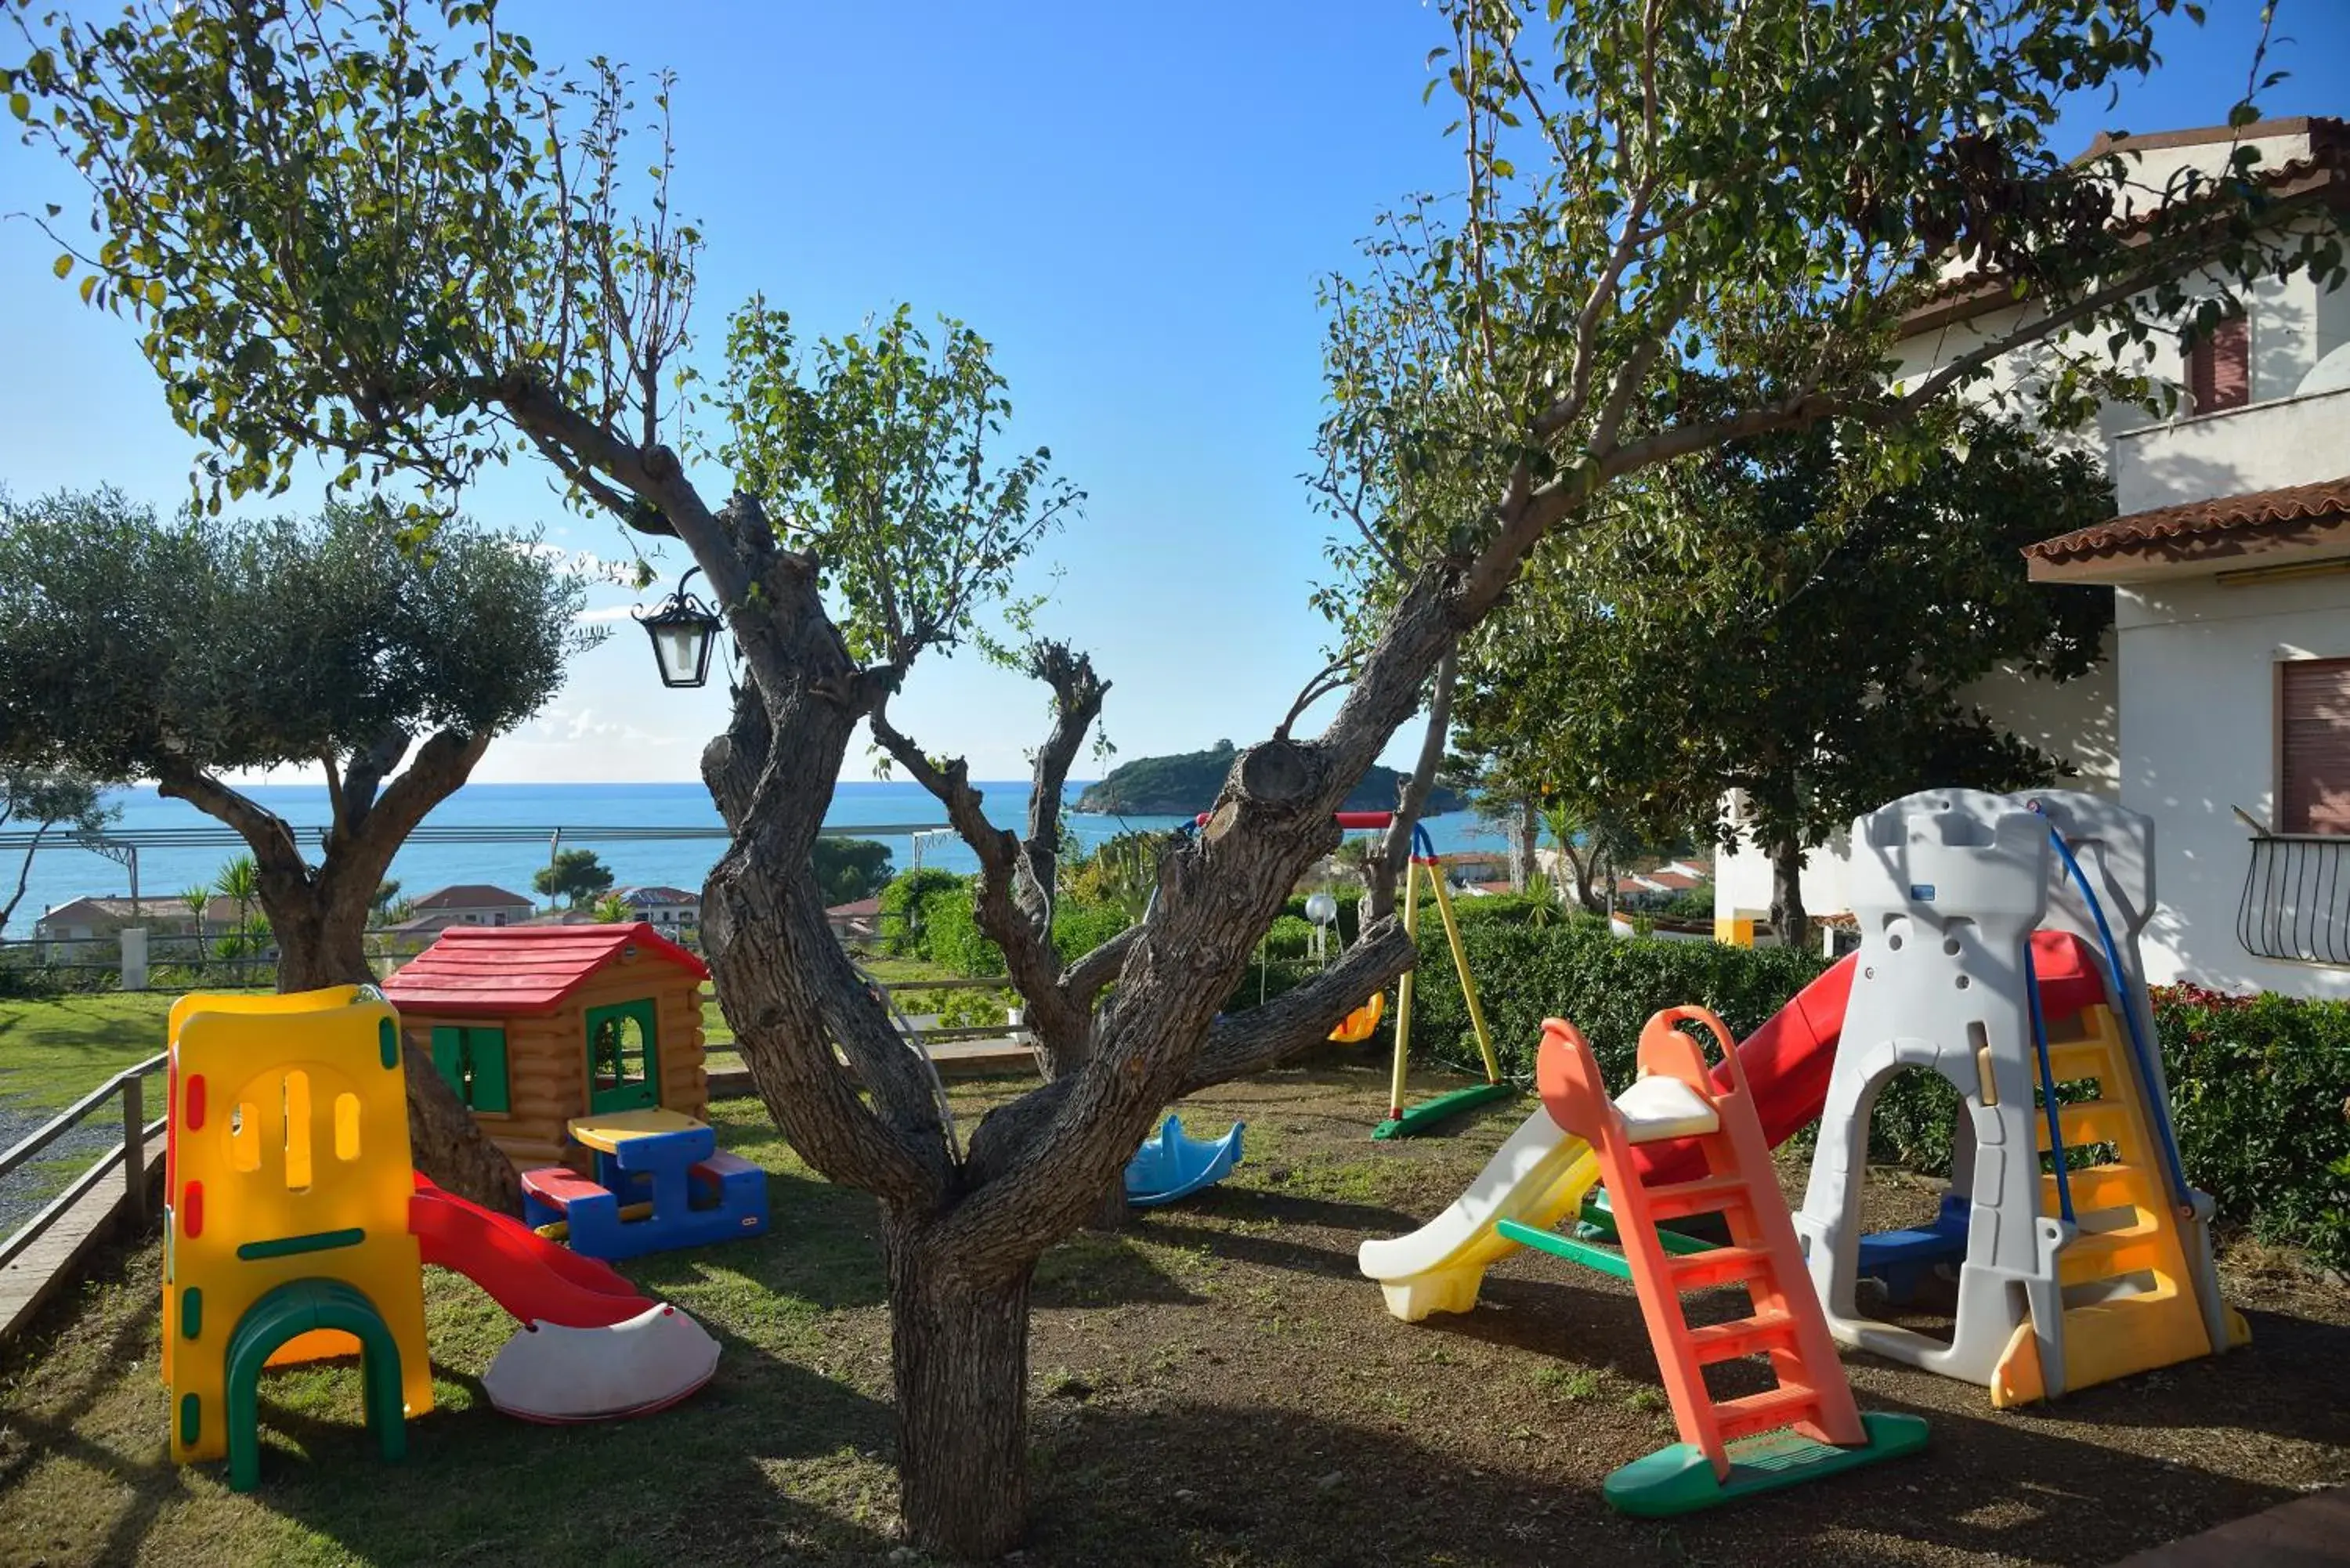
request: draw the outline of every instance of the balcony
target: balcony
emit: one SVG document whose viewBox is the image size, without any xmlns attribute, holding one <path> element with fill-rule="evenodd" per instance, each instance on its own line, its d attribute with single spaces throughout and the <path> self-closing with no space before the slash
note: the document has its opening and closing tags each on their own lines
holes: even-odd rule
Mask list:
<svg viewBox="0 0 2350 1568">
<path fill-rule="evenodd" d="M 2247 952 L 2261 959 L 2350 967 L 2350 836 L 2259 835 L 2249 841 L 2250 859 L 2237 924 L 2239 940 Z"/>
</svg>

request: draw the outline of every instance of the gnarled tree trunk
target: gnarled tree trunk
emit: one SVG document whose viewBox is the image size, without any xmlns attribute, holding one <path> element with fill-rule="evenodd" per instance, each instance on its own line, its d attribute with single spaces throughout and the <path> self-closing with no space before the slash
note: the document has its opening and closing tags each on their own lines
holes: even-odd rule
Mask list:
<svg viewBox="0 0 2350 1568">
<path fill-rule="evenodd" d="M 975 1280 L 956 1268 L 954 1255 L 928 1225 L 898 1212 L 886 1216 L 881 1235 L 888 1273 L 900 1482 L 900 1510 L 908 1534 L 930 1550 L 960 1558 L 993 1559 L 1016 1546 L 1024 1529 L 1027 1500 L 1026 1423 L 1028 1318 L 1033 1262 Z"/>
</svg>

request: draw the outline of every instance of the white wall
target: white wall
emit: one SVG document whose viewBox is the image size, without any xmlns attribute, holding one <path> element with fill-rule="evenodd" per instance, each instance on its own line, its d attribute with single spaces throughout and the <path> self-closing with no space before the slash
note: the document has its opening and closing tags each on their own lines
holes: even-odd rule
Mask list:
<svg viewBox="0 0 2350 1568">
<path fill-rule="evenodd" d="M 2350 468 L 2350 388 L 2247 406 L 2177 422 L 2139 428 L 2119 435 L 2115 443 L 2113 472 L 2119 515 L 2170 505 L 2336 479 Z"/>
<path fill-rule="evenodd" d="M 2074 767 L 2076 776 L 2064 780 L 2064 786 L 2111 796 L 2118 790 L 2118 743 L 2115 648 L 2109 633 L 2104 662 L 2076 680 L 2060 684 L 2004 671 L 1965 688 L 1961 695 L 2010 732 Z M 1717 916 L 1766 911 L 1771 901 L 1773 874 L 1767 855 L 1744 845 L 1716 855 L 1715 897 Z M 1841 831 L 1806 857 L 1801 885 L 1807 910 L 1814 915 L 1846 911 L 1849 907 L 1841 878 L 1849 839 Z"/>
<path fill-rule="evenodd" d="M 2144 940 L 2148 977 L 2156 982 L 2186 980 L 2230 991 L 2270 990 L 2295 995 L 2350 998 L 2350 970 L 2263 961 L 2243 952 L 2235 925 L 2249 862 L 2249 832 L 2230 810 L 2238 805 L 2272 825 L 2276 796 L 2276 662 L 2290 658 L 2350 658 L 2350 576 L 2224 587 L 2200 578 L 2137 585 L 2118 588 L 2123 804 L 2156 820 L 2156 913 Z"/>
</svg>

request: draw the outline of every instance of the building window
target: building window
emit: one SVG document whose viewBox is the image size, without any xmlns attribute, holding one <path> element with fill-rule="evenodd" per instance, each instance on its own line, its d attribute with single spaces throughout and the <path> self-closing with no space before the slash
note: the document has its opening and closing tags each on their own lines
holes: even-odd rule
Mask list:
<svg viewBox="0 0 2350 1568">
<path fill-rule="evenodd" d="M 436 1025 L 431 1032 L 431 1054 L 434 1066 L 469 1110 L 504 1115 L 509 1109 L 505 1038 L 503 1027 Z"/>
<path fill-rule="evenodd" d="M 2193 413 L 2199 415 L 2244 406 L 2250 400 L 2248 319 L 2241 313 L 2226 318 L 2191 342 L 2188 350 L 2189 389 Z"/>
<path fill-rule="evenodd" d="M 2278 831 L 2284 834 L 2350 835 L 2350 659 L 2291 660 L 2281 664 L 2280 701 L 2281 726 Z"/>
</svg>

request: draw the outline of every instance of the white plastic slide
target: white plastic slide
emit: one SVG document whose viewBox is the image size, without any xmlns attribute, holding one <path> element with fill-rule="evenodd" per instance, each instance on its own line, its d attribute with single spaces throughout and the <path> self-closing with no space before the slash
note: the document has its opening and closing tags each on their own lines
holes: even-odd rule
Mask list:
<svg viewBox="0 0 2350 1568">
<path fill-rule="evenodd" d="M 1439 1312 L 1465 1312 L 1473 1308 L 1485 1269 L 1520 1245 L 1499 1233 L 1496 1222 L 1509 1219 L 1538 1230 L 1553 1229 L 1564 1216 L 1575 1211 L 1600 1173 L 1589 1145 L 1560 1128 L 1546 1108 L 1538 1107 L 1497 1151 L 1467 1190 L 1436 1219 L 1407 1236 L 1361 1243 L 1357 1258 L 1362 1273 L 1381 1284 L 1389 1314 L 1409 1323 Z"/>
</svg>

